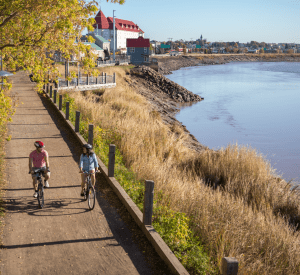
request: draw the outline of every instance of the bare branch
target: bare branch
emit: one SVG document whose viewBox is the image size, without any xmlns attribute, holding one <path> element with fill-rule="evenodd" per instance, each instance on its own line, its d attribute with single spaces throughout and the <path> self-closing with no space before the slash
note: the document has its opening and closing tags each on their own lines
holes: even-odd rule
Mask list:
<svg viewBox="0 0 300 275">
<path fill-rule="evenodd" d="M 0 24 L 0 28 L 4 27 L 5 25 L 17 15 L 18 15 L 19 12 L 17 11 L 11 14 L 11 15 L 4 19 L 4 21 Z"/>
</svg>

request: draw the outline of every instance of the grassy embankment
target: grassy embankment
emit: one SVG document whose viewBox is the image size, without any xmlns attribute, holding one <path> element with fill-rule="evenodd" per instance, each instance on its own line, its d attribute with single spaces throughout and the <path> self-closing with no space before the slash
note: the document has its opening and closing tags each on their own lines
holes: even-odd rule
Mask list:
<svg viewBox="0 0 300 275">
<path fill-rule="evenodd" d="M 108 143 L 115 143 L 119 149 L 117 179 L 139 207 L 142 208 L 143 194 L 143 179 L 150 179 L 155 181 L 155 193 L 154 226 L 191 274 L 213 274 L 211 266 L 212 261 L 219 268 L 222 257 L 231 256 L 238 258 L 240 274 L 300 274 L 299 234 L 289 223 L 297 224 L 300 216 L 299 201 L 297 194 L 290 189 L 290 185 L 274 176 L 274 172 L 267 161 L 253 149 L 234 145 L 229 146 L 216 152 L 209 150 L 196 154 L 182 145 L 185 135 L 179 128 L 176 135 L 162 121 L 158 113 L 151 110 L 147 100 L 129 88 L 124 80 L 127 76 L 122 68 L 105 68 L 109 75 L 114 69 L 117 74 L 118 87 L 97 93 L 73 93 L 65 94 L 65 99 L 71 101 L 73 107 L 80 110 L 84 120 L 80 127 L 83 135 L 87 135 L 88 123 L 92 122 L 96 126 L 96 152 L 107 165 Z M 220 188 L 213 190 L 206 182 L 217 182 Z M 201 260 L 197 255 L 203 256 L 207 265 L 201 265 Z M 202 245 L 212 260 L 202 253 Z M 196 238 L 199 242 L 199 245 L 190 246 Z"/>
<path fill-rule="evenodd" d="M 7 137 L 7 124 L 10 120 L 11 122 L 11 117 L 14 113 L 13 102 L 11 98 L 9 96 L 9 91 L 11 88 L 11 84 L 8 84 L 4 86 L 4 90 L 0 90 L 0 186 L 1 190 L 0 191 L 0 215 L 1 217 L 4 213 L 3 203 L 2 196 L 2 189 L 4 185 L 4 171 L 5 157 L 5 153 L 4 149 L 5 139 L 9 141 L 10 137 Z"/>
</svg>

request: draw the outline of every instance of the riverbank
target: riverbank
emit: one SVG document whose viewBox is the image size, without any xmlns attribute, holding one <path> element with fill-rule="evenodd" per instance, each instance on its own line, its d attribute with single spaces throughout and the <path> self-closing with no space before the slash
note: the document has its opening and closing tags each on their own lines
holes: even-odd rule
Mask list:
<svg viewBox="0 0 300 275">
<path fill-rule="evenodd" d="M 231 62 L 300 62 L 300 54 L 204 54 L 186 54 L 175 57 L 167 56 L 161 56 L 157 55 L 154 57 L 158 60 L 159 72 L 164 75 L 171 74 L 173 70 L 177 70 L 183 67 L 188 67 L 202 65 L 216 65 L 223 64 Z"/>
<path fill-rule="evenodd" d="M 185 134 L 175 135 L 173 129 L 164 123 L 163 116 L 155 106 L 160 103 L 162 113 L 166 101 L 176 109 L 179 104 L 166 93 L 157 89 L 153 83 L 127 71 L 126 74 L 117 67 L 105 69 L 108 74 L 116 72 L 118 84 L 115 88 L 83 94 L 69 93 L 80 112 L 97 126 L 101 127 L 100 136 L 109 136 L 122 155 L 126 167 L 135 173 L 137 180 L 152 179 L 155 183 L 155 202 L 156 207 L 184 213 L 193 235 L 197 237 L 211 258 L 211 262 L 218 267 L 223 256 L 234 257 L 239 261 L 239 269 L 241 274 L 299 274 L 300 253 L 298 241 L 299 235 L 290 225 L 299 223 L 300 211 L 298 198 L 285 182 L 274 178 L 267 162 L 253 150 L 244 147 L 232 146 L 220 151 L 207 150 L 197 153 L 185 147 L 183 141 Z M 185 250 L 189 234 L 179 234 L 176 230 L 183 227 L 177 225 L 185 220 L 175 215 L 175 229 L 165 231 L 165 235 L 170 239 L 170 246 L 180 243 Z M 215 189 L 208 187 L 213 182 L 219 182 L 219 188 Z M 165 222 L 162 216 L 157 214 L 154 221 Z M 130 182 L 130 189 L 135 190 L 134 182 Z M 183 249 L 183 254 L 176 253 L 180 259 L 186 253 Z M 193 271 L 198 270 L 194 264 Z"/>
<path fill-rule="evenodd" d="M 191 105 L 205 99 L 198 95 L 194 94 L 183 87 L 165 77 L 161 74 L 150 68 L 145 66 L 139 66 L 130 70 L 130 78 L 125 78 L 126 81 L 132 89 L 146 98 L 152 109 L 152 113 L 161 117 L 163 122 L 169 127 L 175 135 L 179 136 L 183 133 L 185 133 L 187 137 L 184 142 L 185 146 L 195 151 L 200 151 L 207 147 L 199 143 L 197 139 L 187 130 L 185 125 L 184 125 L 175 118 L 175 115 L 179 110 L 180 105 Z"/>
</svg>

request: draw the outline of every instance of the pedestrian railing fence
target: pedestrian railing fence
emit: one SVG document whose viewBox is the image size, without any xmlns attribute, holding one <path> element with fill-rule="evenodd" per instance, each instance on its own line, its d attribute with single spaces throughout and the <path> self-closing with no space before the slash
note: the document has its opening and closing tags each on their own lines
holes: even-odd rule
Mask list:
<svg viewBox="0 0 300 275">
<path fill-rule="evenodd" d="M 116 82 L 115 72 L 113 75 L 106 75 L 106 73 L 103 73 L 103 74 L 96 77 L 92 76 L 87 76 L 89 75 L 84 76 L 80 76 L 75 78 L 70 79 L 72 80 L 63 79 L 59 78 L 57 82 L 57 88 L 64 87 L 72 87 L 79 86 L 92 85 L 111 84 L 115 84 Z"/>
</svg>

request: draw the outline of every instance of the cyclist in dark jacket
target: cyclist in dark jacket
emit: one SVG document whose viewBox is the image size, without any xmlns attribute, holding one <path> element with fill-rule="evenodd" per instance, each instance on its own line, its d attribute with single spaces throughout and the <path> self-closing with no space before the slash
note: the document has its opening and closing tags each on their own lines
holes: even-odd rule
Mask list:
<svg viewBox="0 0 300 275">
<path fill-rule="evenodd" d="M 81 196 L 84 196 L 83 191 L 84 185 L 85 187 L 85 182 L 86 174 L 83 173 L 84 172 L 88 172 L 93 173 L 91 176 L 91 178 L 93 186 L 95 186 L 95 173 L 98 169 L 98 162 L 96 156 L 92 151 L 92 145 L 88 144 L 84 144 L 86 145 L 83 145 L 83 154 L 81 154 L 80 158 L 79 167 L 81 175 L 82 180 L 81 185 Z"/>
</svg>

